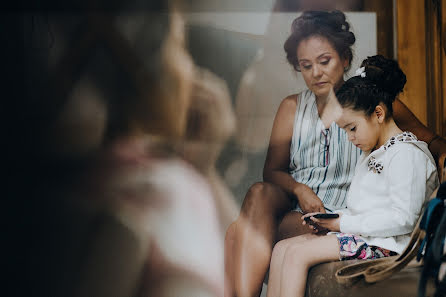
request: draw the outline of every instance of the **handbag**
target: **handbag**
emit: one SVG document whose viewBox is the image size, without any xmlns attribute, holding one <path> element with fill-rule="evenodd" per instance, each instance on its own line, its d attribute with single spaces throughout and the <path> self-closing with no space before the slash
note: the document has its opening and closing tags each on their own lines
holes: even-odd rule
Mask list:
<svg viewBox="0 0 446 297">
<path fill-rule="evenodd" d="M 430 278 L 438 275 L 440 264 L 446 260 L 443 253 L 446 231 L 446 216 L 445 212 L 446 192 L 446 183 L 443 183 L 437 193 L 437 197 L 430 200 L 423 214 L 419 219 L 414 230 L 411 235 L 409 243 L 400 255 L 355 263 L 341 268 L 336 271 L 336 278 L 339 283 L 346 285 L 350 285 L 361 279 L 368 283 L 374 283 L 385 279 L 389 277 L 402 269 L 406 266 L 416 257 L 417 261 L 424 259 L 424 264 L 419 285 L 418 296 L 424 296 L 427 282 Z M 446 292 L 445 280 L 440 280 L 436 279 L 437 292 L 444 289 Z"/>
</svg>

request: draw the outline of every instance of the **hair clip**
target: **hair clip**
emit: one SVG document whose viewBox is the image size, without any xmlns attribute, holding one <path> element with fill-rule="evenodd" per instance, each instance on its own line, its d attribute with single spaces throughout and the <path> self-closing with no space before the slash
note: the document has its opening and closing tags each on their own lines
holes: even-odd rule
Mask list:
<svg viewBox="0 0 446 297">
<path fill-rule="evenodd" d="M 358 68 L 355 73 L 355 76 L 361 76 L 363 78 L 367 77 L 366 76 L 365 67 L 360 67 L 362 68 Z"/>
</svg>

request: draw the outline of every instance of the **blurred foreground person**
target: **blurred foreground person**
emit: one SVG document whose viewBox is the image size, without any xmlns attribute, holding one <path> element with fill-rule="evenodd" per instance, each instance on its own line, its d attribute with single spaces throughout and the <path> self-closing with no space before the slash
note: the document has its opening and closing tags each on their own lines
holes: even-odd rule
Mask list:
<svg viewBox="0 0 446 297">
<path fill-rule="evenodd" d="M 198 68 L 196 72 L 196 77 L 193 84 L 190 107 L 188 114 L 186 133 L 185 139 L 180 148 L 183 157 L 198 169 L 206 178 L 211 186 L 217 208 L 221 233 L 223 238 L 227 228 L 238 215 L 238 207 L 231 192 L 226 185 L 216 168 L 216 162 L 224 145 L 228 139 L 234 132 L 236 123 L 234 112 L 232 108 L 229 92 L 225 82 L 216 75 L 205 69 Z"/>
<path fill-rule="evenodd" d="M 223 296 L 223 242 L 212 192 L 206 180 L 191 166 L 181 159 L 175 148 L 184 136 L 193 74 L 193 63 L 184 48 L 184 23 L 178 11 L 167 6 L 167 1 L 154 4 L 155 11 L 122 8 L 105 15 L 92 10 L 80 16 L 50 16 L 46 19 L 55 47 L 45 49 L 52 54 L 34 59 L 44 64 L 56 59 L 56 67 L 48 66 L 52 76 L 42 93 L 56 95 L 42 102 L 36 113 L 47 118 L 45 124 L 41 124 L 37 152 L 33 153 L 35 159 L 45 160 L 41 166 L 45 171 L 32 182 L 37 187 L 34 213 L 27 219 L 32 234 L 27 275 L 33 295 L 44 296 Z M 71 39 L 71 46 L 58 46 L 58 41 Z M 60 58 L 54 48 L 72 52 Z M 81 38 L 72 37 L 82 31 Z M 31 77 L 39 77 L 34 72 Z"/>
</svg>

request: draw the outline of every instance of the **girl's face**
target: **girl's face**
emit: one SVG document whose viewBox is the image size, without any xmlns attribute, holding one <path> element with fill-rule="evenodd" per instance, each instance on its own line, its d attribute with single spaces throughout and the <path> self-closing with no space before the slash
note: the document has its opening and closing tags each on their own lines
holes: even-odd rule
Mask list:
<svg viewBox="0 0 446 297">
<path fill-rule="evenodd" d="M 318 97 L 322 97 L 327 96 L 331 88 L 338 89 L 343 82 L 344 69 L 348 66 L 348 59 L 342 59 L 329 41 L 325 37 L 317 36 L 312 36 L 300 42 L 297 48 L 297 56 L 302 75 L 308 88 Z"/>
<path fill-rule="evenodd" d="M 349 141 L 353 143 L 357 147 L 366 152 L 374 149 L 378 145 L 380 133 L 380 123 L 381 121 L 376 114 L 377 113 L 372 113 L 370 117 L 366 116 L 363 111 L 357 111 L 350 108 L 343 108 L 341 117 L 336 121 L 339 127 L 340 127 L 346 131 L 348 136 Z"/>
</svg>

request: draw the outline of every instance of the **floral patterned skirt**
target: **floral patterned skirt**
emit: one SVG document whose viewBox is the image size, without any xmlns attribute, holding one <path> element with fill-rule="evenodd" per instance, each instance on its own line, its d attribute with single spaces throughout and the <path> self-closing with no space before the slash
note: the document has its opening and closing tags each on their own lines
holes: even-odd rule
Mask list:
<svg viewBox="0 0 446 297">
<path fill-rule="evenodd" d="M 340 247 L 340 260 L 361 259 L 375 259 L 392 256 L 399 255 L 395 252 L 380 247 L 368 245 L 361 237 L 353 234 L 341 233 L 335 233 L 338 239 Z"/>
</svg>

